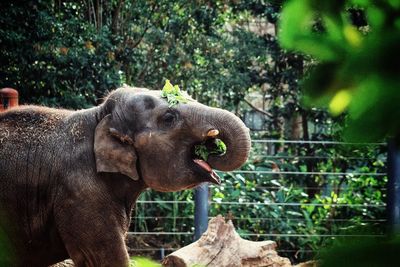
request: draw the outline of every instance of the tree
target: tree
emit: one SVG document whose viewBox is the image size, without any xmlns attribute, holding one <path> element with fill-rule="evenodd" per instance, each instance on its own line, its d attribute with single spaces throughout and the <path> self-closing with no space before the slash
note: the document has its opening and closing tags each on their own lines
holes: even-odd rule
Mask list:
<svg viewBox="0 0 400 267">
<path fill-rule="evenodd" d="M 348 111 L 347 135 L 351 140 L 362 141 L 376 141 L 388 136 L 399 136 L 400 130 L 399 112 L 398 105 L 400 98 L 398 91 L 400 80 L 398 74 L 400 70 L 400 58 L 395 51 L 399 48 L 400 34 L 400 23 L 398 18 L 400 13 L 400 1 L 354 0 L 327 2 L 309 0 L 305 1 L 289 1 L 285 6 L 282 13 L 280 41 L 283 47 L 299 52 L 311 55 L 318 63 L 305 81 L 303 86 L 309 103 L 316 104 L 327 107 L 334 116 Z"/>
</svg>

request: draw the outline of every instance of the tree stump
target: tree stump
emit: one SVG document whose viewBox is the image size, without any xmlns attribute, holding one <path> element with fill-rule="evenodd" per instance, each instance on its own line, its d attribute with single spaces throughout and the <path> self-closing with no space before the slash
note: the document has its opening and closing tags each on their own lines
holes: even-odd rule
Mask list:
<svg viewBox="0 0 400 267">
<path fill-rule="evenodd" d="M 218 216 L 210 220 L 208 228 L 199 240 L 172 253 L 163 259 L 162 265 L 167 267 L 212 266 L 225 267 L 246 266 L 244 267 L 257 266 L 280 267 L 292 266 L 288 258 L 280 257 L 275 250 L 277 244 L 273 241 L 267 241 L 255 242 L 242 239 L 235 230 L 231 221 L 225 222 L 225 220 L 220 214 Z"/>
<path fill-rule="evenodd" d="M 50 267 L 73 267 L 75 266 L 72 260 L 66 260 L 62 262 L 59 262 L 59 263 L 49 266 Z"/>
</svg>

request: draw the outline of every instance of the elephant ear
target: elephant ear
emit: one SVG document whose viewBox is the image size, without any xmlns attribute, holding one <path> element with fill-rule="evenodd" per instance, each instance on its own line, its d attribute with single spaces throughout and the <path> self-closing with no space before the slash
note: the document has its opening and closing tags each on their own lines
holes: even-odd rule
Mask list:
<svg viewBox="0 0 400 267">
<path fill-rule="evenodd" d="M 95 155 L 97 172 L 104 172 L 121 173 L 128 176 L 134 180 L 138 180 L 139 176 L 136 169 L 137 157 L 133 145 L 133 141 L 128 136 L 124 136 L 118 133 L 111 125 L 111 115 L 109 114 L 103 118 L 97 126 L 95 131 L 94 144 L 94 153 Z"/>
</svg>

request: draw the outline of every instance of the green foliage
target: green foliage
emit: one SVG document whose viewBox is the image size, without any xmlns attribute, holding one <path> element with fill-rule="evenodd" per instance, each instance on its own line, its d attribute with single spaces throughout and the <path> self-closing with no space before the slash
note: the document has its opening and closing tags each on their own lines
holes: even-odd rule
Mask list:
<svg viewBox="0 0 400 267">
<path fill-rule="evenodd" d="M 0 18 L 1 50 L 5 52 L 0 55 L 1 62 L 0 71 L 1 87 L 9 86 L 17 88 L 21 96 L 21 102 L 40 103 L 47 105 L 68 107 L 77 109 L 95 105 L 98 98 L 103 97 L 106 91 L 121 85 L 123 78 L 114 55 L 116 47 L 109 38 L 110 32 L 105 28 L 98 31 L 88 23 L 82 23 L 84 16 L 84 9 L 82 5 L 69 2 L 60 2 L 59 6 L 47 1 L 38 1 L 14 2 L 5 1 L 0 4 L 1 9 L 9 15 Z M 24 22 L 20 23 L 22 17 Z"/>
<path fill-rule="evenodd" d="M 213 186 L 212 200 L 216 203 L 211 206 L 211 215 L 224 214 L 232 218 L 238 232 L 248 238 L 255 240 L 271 239 L 277 241 L 280 254 L 288 257 L 296 262 L 308 260 L 322 248 L 330 245 L 335 239 L 335 235 L 355 234 L 355 228 L 368 229 L 368 234 L 383 234 L 385 230 L 384 223 L 386 195 L 384 189 L 388 178 L 367 174 L 384 172 L 385 151 L 378 147 L 340 145 L 336 146 L 318 145 L 308 146 L 277 144 L 276 150 L 282 151 L 272 155 L 260 152 L 266 149 L 264 145 L 256 145 L 253 149 L 249 162 L 244 166 L 245 170 L 262 172 L 267 171 L 301 172 L 306 170 L 310 162 L 315 166 L 314 172 L 322 174 L 307 175 L 295 174 L 245 174 L 237 173 L 219 174 L 222 178 L 222 185 L 218 187 Z M 348 172 L 361 173 L 357 175 L 323 175 L 332 172 Z M 278 237 L 268 236 L 275 233 L 286 235 Z M 312 158 L 308 157 L 311 150 L 314 154 Z M 314 181 L 314 185 L 310 185 L 309 180 Z M 223 202 L 238 203 L 228 205 Z M 290 236 L 294 234 L 301 236 Z M 274 203 L 284 203 L 278 205 Z"/>
<path fill-rule="evenodd" d="M 172 107 L 180 103 L 182 103 L 184 104 L 188 102 L 188 98 L 185 97 L 181 92 L 179 86 L 175 85 L 175 86 L 172 85 L 169 80 L 166 80 L 164 87 L 163 87 L 161 96 L 167 99 L 167 101 L 169 105 L 169 107 Z"/>
<path fill-rule="evenodd" d="M 279 40 L 285 48 L 310 55 L 318 62 L 304 82 L 303 86 L 306 92 L 306 99 L 309 104 L 328 107 L 333 116 L 347 111 L 349 115 L 347 137 L 355 141 L 372 141 L 379 140 L 387 136 L 397 136 L 400 132 L 399 111 L 398 106 L 400 95 L 398 91 L 400 80 L 398 74 L 400 70 L 400 59 L 393 51 L 397 50 L 400 39 L 400 25 L 399 21 L 400 10 L 397 1 L 385 1 L 375 0 L 359 1 L 353 0 L 324 2 L 312 0 L 305 1 L 289 1 L 284 7 L 280 24 L 281 30 Z M 359 18 L 353 18 L 356 10 Z"/>
<path fill-rule="evenodd" d="M 15 256 L 14 251 L 9 239 L 6 233 L 0 225 L 0 264 L 4 264 L 4 260 L 6 262 L 10 262 L 17 261 L 16 254 Z"/>
<path fill-rule="evenodd" d="M 161 264 L 155 262 L 149 259 L 142 257 L 133 257 L 130 261 L 129 267 L 161 267 Z"/>
<path fill-rule="evenodd" d="M 196 154 L 199 158 L 204 160 L 207 161 L 209 154 L 209 152 L 207 148 L 204 144 L 200 144 L 202 145 L 196 145 L 195 148 L 195 156 Z"/>
<path fill-rule="evenodd" d="M 7 232 L 7 229 L 9 229 L 11 225 L 10 221 L 8 219 L 7 213 L 5 212 L 0 208 L 0 219 L 1 217 L 0 226 L 0 266 L 4 266 L 8 263 L 12 262 L 19 263 L 19 260 L 17 256 L 17 253 L 15 253 L 14 245 L 11 241 L 9 236 L 9 232 Z"/>
<path fill-rule="evenodd" d="M 222 155 L 226 153 L 227 148 L 225 144 L 222 140 L 218 139 L 212 139 L 211 143 L 208 141 L 204 141 L 200 144 L 199 145 L 195 145 L 195 154 L 200 157 L 200 159 L 207 161 L 209 155 Z"/>
<path fill-rule="evenodd" d="M 227 148 L 225 144 L 222 140 L 218 139 L 215 139 L 216 149 L 210 153 L 216 153 L 214 154 L 220 155 L 225 154 L 227 150 Z"/>
<path fill-rule="evenodd" d="M 392 266 L 396 266 L 398 262 L 398 253 L 400 249 L 400 242 L 399 238 L 382 238 L 378 239 L 362 240 L 356 238 L 352 240 L 338 240 L 333 247 L 328 250 L 324 250 L 321 256 L 320 267 L 333 267 L 337 266 L 350 267 L 356 267 L 367 266 L 371 267 Z"/>
<path fill-rule="evenodd" d="M 212 2 L 202 1 L 118 1 L 94 3 L 91 7 L 91 1 L 65 1 L 51 2 L 47 1 L 1 2 L 0 7 L 8 15 L 0 19 L 0 44 L 1 48 L 0 87 L 16 87 L 20 92 L 22 104 L 26 102 L 73 108 L 83 108 L 97 103 L 107 92 L 125 83 L 157 89 L 166 76 L 186 89 L 190 95 L 201 102 L 213 106 L 221 106 L 239 113 L 243 107 L 242 101 L 248 91 L 259 87 L 267 82 L 272 84 L 273 98 L 279 98 L 284 95 L 285 102 L 292 103 L 291 98 L 298 99 L 294 90 L 282 90 L 281 83 L 290 85 L 290 89 L 295 89 L 302 67 L 302 59 L 291 53 L 284 53 L 277 45 L 276 38 L 272 35 L 261 35 L 247 30 L 252 20 L 248 12 L 258 12 L 254 3 L 216 1 Z M 265 10 L 265 16 L 272 18 L 278 15 L 276 6 L 266 5 L 259 10 Z M 283 105 L 276 105 L 277 111 L 287 114 L 291 113 Z M 276 125 L 271 123 L 271 129 Z"/>
</svg>

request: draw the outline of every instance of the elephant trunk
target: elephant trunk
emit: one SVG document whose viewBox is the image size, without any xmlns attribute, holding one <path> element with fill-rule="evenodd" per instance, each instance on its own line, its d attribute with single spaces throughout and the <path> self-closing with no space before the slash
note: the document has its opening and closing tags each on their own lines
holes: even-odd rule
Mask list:
<svg viewBox="0 0 400 267">
<path fill-rule="evenodd" d="M 207 161 L 211 166 L 213 168 L 223 171 L 231 171 L 240 167 L 245 163 L 248 157 L 251 146 L 251 142 L 249 132 L 249 130 L 239 118 L 232 113 L 221 109 L 208 107 L 205 109 L 199 107 L 192 110 L 194 116 L 197 117 L 193 126 L 195 129 L 201 127 L 200 131 L 205 132 L 204 130 L 208 131 L 215 128 L 219 133 L 216 138 L 221 139 L 226 145 L 226 153 L 223 155 L 210 155 Z M 207 129 L 203 128 L 207 126 Z"/>
</svg>

